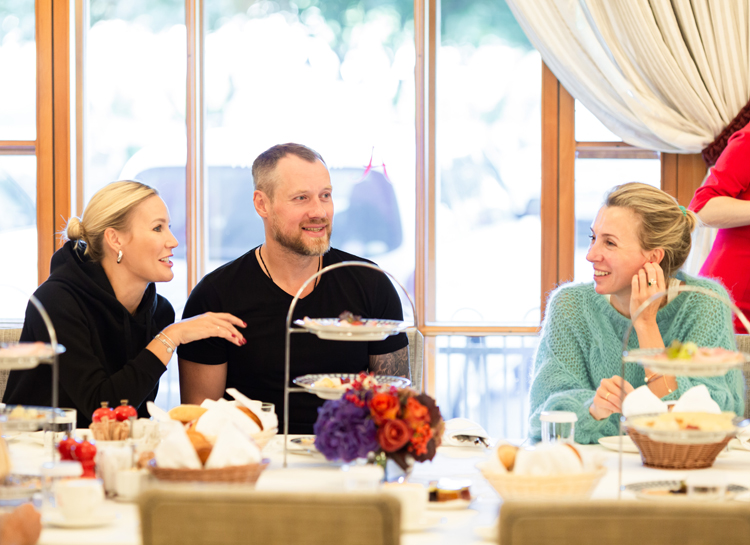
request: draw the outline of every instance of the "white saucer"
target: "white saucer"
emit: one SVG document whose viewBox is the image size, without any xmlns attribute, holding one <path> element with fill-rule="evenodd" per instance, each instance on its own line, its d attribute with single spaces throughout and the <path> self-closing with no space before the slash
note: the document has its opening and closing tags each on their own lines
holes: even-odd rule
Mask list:
<svg viewBox="0 0 750 545">
<path fill-rule="evenodd" d="M 602 437 L 598 439 L 599 444 L 608 449 L 619 452 L 620 444 L 619 436 L 611 436 L 609 437 Z M 628 453 L 640 453 L 637 447 L 629 436 L 623 436 L 623 452 Z"/>
<path fill-rule="evenodd" d="M 462 510 L 468 508 L 471 502 L 470 500 L 458 499 L 453 500 L 445 501 L 432 501 L 428 502 L 427 509 L 437 511 L 448 510 Z"/>
<path fill-rule="evenodd" d="M 437 515 L 424 514 L 422 518 L 417 521 L 402 522 L 401 532 L 418 532 L 430 529 L 438 525 L 440 522 L 441 517 Z"/>
<path fill-rule="evenodd" d="M 84 528 L 92 528 L 104 526 L 110 524 L 116 519 L 116 515 L 113 511 L 106 509 L 99 509 L 89 516 L 75 519 L 68 519 L 64 517 L 61 511 L 52 510 L 44 514 L 44 522 L 52 526 L 63 528 L 77 529 Z"/>
</svg>

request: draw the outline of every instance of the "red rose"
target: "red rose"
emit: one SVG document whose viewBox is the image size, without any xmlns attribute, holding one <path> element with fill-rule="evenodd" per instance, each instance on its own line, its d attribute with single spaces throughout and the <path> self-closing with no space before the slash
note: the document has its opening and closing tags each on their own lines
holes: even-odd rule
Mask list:
<svg viewBox="0 0 750 545">
<path fill-rule="evenodd" d="M 411 438 L 412 433 L 410 428 L 403 420 L 395 419 L 384 420 L 384 423 L 378 428 L 377 435 L 378 441 L 381 447 L 385 452 L 390 453 L 397 451 L 406 445 Z"/>
<path fill-rule="evenodd" d="M 384 421 L 395 419 L 400 408 L 399 400 L 397 396 L 387 393 L 378 393 L 373 396 L 370 402 L 370 410 L 372 418 L 377 426 L 381 426 Z"/>
<path fill-rule="evenodd" d="M 430 414 L 428 409 L 413 397 L 407 399 L 404 415 L 404 420 L 410 425 L 412 429 L 416 430 L 420 428 L 424 425 L 430 423 Z"/>
</svg>

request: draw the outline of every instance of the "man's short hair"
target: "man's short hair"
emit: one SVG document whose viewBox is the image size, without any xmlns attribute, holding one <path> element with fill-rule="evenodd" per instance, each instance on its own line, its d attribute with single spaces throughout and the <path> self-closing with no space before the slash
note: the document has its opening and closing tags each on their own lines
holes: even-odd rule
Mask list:
<svg viewBox="0 0 750 545">
<path fill-rule="evenodd" d="M 252 173 L 255 190 L 259 190 L 265 193 L 272 200 L 277 181 L 274 175 L 274 171 L 279 161 L 287 155 L 293 155 L 312 163 L 319 159 L 325 166 L 326 164 L 321 155 L 314 150 L 304 145 L 293 143 L 287 143 L 273 146 L 259 155 L 255 160 L 252 166 Z"/>
</svg>

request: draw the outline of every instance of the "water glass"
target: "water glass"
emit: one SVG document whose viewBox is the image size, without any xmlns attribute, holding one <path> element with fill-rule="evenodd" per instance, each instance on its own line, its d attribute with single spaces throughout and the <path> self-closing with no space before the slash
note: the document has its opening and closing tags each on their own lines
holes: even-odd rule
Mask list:
<svg viewBox="0 0 750 545">
<path fill-rule="evenodd" d="M 575 422 L 577 421 L 577 417 L 576 413 L 569 411 L 543 411 L 540 416 L 542 443 L 554 443 L 558 442 L 572 444 L 575 442 L 574 437 Z"/>
</svg>

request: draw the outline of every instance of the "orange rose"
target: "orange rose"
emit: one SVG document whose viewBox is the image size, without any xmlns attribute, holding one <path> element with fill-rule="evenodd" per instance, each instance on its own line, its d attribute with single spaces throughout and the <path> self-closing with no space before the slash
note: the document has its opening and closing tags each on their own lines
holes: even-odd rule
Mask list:
<svg viewBox="0 0 750 545">
<path fill-rule="evenodd" d="M 413 397 L 407 399 L 404 415 L 404 420 L 415 430 L 421 427 L 425 424 L 429 425 L 430 421 L 430 414 L 428 409 Z"/>
<path fill-rule="evenodd" d="M 397 417 L 400 406 L 398 397 L 388 393 L 378 393 L 373 396 L 370 402 L 370 412 L 373 420 L 377 426 L 381 426 L 382 423 L 387 420 L 391 420 Z"/>
<path fill-rule="evenodd" d="M 429 423 L 425 423 L 415 429 L 413 436 L 411 437 L 410 444 L 408 451 L 413 453 L 416 456 L 418 456 L 426 454 L 428 450 L 428 444 L 433 436 L 432 430 L 430 427 Z"/>
<path fill-rule="evenodd" d="M 409 427 L 403 420 L 395 419 L 385 420 L 383 425 L 378 429 L 377 434 L 378 441 L 381 447 L 385 452 L 390 453 L 394 452 L 400 449 L 409 442 L 411 435 L 411 431 Z"/>
</svg>

